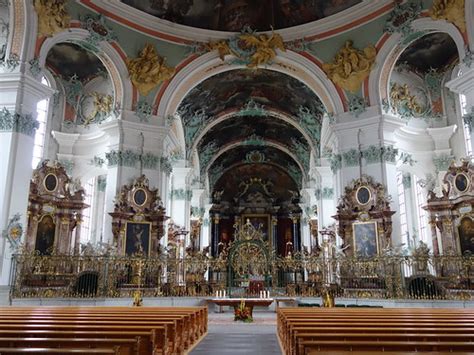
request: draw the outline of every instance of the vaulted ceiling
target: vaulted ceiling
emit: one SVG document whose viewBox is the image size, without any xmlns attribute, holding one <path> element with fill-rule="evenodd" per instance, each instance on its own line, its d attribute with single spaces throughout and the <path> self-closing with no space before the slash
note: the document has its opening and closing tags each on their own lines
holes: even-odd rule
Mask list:
<svg viewBox="0 0 474 355">
<path fill-rule="evenodd" d="M 297 186 L 302 186 L 302 181 L 310 166 L 311 152 L 315 155 L 319 154 L 319 143 L 322 118 L 325 110 L 318 96 L 307 86 L 295 78 L 279 72 L 263 69 L 254 70 L 240 69 L 221 73 L 205 80 L 191 90 L 178 107 L 178 113 L 183 124 L 189 157 L 195 148 L 198 152 L 201 176 L 208 174 L 212 186 L 220 176 L 231 168 L 236 168 L 244 164 L 256 165 L 261 164 L 277 167 Z M 256 159 L 257 155 L 263 159 Z"/>
</svg>

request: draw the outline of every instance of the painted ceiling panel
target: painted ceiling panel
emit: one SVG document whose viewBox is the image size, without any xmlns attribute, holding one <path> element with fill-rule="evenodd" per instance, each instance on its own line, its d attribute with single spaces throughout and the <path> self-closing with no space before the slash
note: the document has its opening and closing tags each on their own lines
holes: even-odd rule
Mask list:
<svg viewBox="0 0 474 355">
<path fill-rule="evenodd" d="M 71 43 L 58 43 L 48 53 L 46 60 L 46 65 L 54 71 L 58 75 L 67 81 L 75 74 L 80 81 L 84 82 L 96 77 L 98 73 L 106 72 L 106 70 L 99 58 L 91 52 L 86 50 L 75 44 Z"/>
<path fill-rule="evenodd" d="M 304 106 L 316 113 L 321 111 L 322 103 L 316 94 L 302 82 L 285 74 L 270 70 L 259 69 L 255 70 L 241 69 L 221 73 L 204 81 L 190 91 L 178 108 L 182 118 L 186 121 L 197 110 L 204 108 L 206 113 L 211 117 L 229 109 L 235 108 L 239 109 L 252 99 L 259 104 L 263 105 L 268 109 L 273 108 L 297 116 L 299 106 Z"/>
<path fill-rule="evenodd" d="M 309 23 L 340 12 L 361 2 L 361 0 L 263 0 L 256 1 L 252 0 L 123 0 L 124 3 L 159 18 L 188 26 L 206 29 L 226 31 L 239 31 L 247 24 L 253 29 L 260 31 L 270 30 L 271 28 L 278 29 Z"/>
<path fill-rule="evenodd" d="M 214 191 L 218 191 L 223 190 L 222 201 L 232 201 L 234 197 L 239 195 L 241 183 L 252 178 L 264 178 L 269 181 L 272 185 L 271 191 L 275 199 L 275 206 L 285 201 L 291 201 L 294 192 L 300 191 L 294 180 L 284 170 L 273 165 L 262 163 L 264 164 L 244 164 L 233 168 L 224 173 L 215 185 Z"/>
<path fill-rule="evenodd" d="M 416 71 L 420 73 L 425 73 L 431 69 L 441 69 L 455 60 L 458 54 L 456 44 L 448 34 L 439 32 L 426 35 L 415 41 L 407 47 L 398 59 L 397 63 L 406 63 Z"/>
<path fill-rule="evenodd" d="M 302 173 L 296 162 L 286 153 L 281 150 L 274 147 L 250 145 L 245 145 L 232 148 L 221 155 L 216 159 L 209 169 L 210 182 L 215 182 L 226 171 L 230 168 L 240 165 L 245 164 L 253 165 L 262 163 L 275 165 L 280 167 L 288 173 L 296 183 L 297 185 L 301 186 L 302 180 Z"/>
</svg>

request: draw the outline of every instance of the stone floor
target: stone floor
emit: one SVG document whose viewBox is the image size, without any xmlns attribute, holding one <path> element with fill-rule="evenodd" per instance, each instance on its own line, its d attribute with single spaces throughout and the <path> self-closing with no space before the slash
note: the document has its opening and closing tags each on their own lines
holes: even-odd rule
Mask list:
<svg viewBox="0 0 474 355">
<path fill-rule="evenodd" d="M 241 354 L 280 355 L 281 353 L 276 334 L 276 315 L 274 312 L 262 311 L 254 311 L 254 323 L 242 323 L 233 321 L 233 312 L 225 309 L 224 313 L 209 313 L 209 326 L 208 335 L 191 351 L 191 355 L 221 355 Z"/>
</svg>

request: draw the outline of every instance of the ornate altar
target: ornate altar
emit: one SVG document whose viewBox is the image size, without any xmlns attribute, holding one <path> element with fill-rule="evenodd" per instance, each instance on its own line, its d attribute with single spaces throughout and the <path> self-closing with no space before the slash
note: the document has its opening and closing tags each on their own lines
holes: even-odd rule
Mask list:
<svg viewBox="0 0 474 355">
<path fill-rule="evenodd" d="M 266 282 L 268 287 L 269 277 L 271 274 L 271 247 L 269 241 L 264 240 L 264 236 L 260 226 L 256 227 L 248 220 L 243 224 L 235 224 L 235 240 L 229 245 L 228 254 L 228 273 L 230 276 L 229 282 L 231 287 L 244 287 L 246 290 L 246 295 L 254 295 L 263 290 Z"/>
<path fill-rule="evenodd" d="M 79 253 L 80 241 L 80 224 L 82 216 L 82 210 L 88 207 L 84 202 L 84 190 L 77 182 L 73 182 L 67 174 L 64 168 L 57 162 L 51 162 L 45 159 L 38 168 L 33 171 L 33 176 L 30 182 L 28 209 L 28 223 L 26 235 L 26 250 L 30 252 L 34 250 L 42 255 Z"/>
<path fill-rule="evenodd" d="M 442 190 L 442 196 L 437 196 L 433 191 L 429 191 L 427 204 L 424 208 L 429 212 L 430 222 L 433 239 L 433 255 L 457 253 L 455 254 L 472 255 L 474 252 L 474 213 L 473 209 L 474 203 L 474 167 L 469 160 L 462 160 L 460 166 L 456 166 L 454 161 L 450 166 L 443 180 L 444 186 Z"/>
<path fill-rule="evenodd" d="M 114 212 L 109 213 L 112 217 L 112 230 L 119 254 L 124 255 L 142 255 L 146 257 L 155 256 L 159 255 L 159 242 L 163 235 L 163 223 L 167 218 L 157 189 L 150 189 L 149 182 L 145 175 L 141 175 L 130 184 L 123 186 L 116 199 Z"/>
<path fill-rule="evenodd" d="M 344 241 L 344 251 L 347 256 L 355 256 L 365 258 L 370 258 L 379 255 L 382 250 L 391 245 L 391 237 L 392 225 L 391 216 L 396 212 L 390 210 L 390 198 L 386 195 L 384 186 L 376 182 L 369 176 L 364 175 L 360 178 L 352 181 L 349 185 L 345 187 L 345 191 L 337 207 L 337 213 L 334 217 L 338 222 L 338 232 L 340 236 Z"/>
</svg>

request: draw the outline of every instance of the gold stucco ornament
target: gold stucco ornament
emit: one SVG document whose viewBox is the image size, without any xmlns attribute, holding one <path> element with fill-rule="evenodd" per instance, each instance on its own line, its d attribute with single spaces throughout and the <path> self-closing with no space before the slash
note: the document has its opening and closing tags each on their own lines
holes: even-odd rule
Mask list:
<svg viewBox="0 0 474 355">
<path fill-rule="evenodd" d="M 452 23 L 458 27 L 460 31 L 464 32 L 466 31 L 465 12 L 465 0 L 434 0 L 432 7 L 429 12 L 430 17 L 436 20 L 439 19 L 443 19 L 447 21 Z"/>
<path fill-rule="evenodd" d="M 390 93 L 390 100 L 391 104 L 394 108 L 398 114 L 403 115 L 409 114 L 413 116 L 422 114 L 424 110 L 420 103 L 418 101 L 416 96 L 411 94 L 407 84 L 399 85 L 401 84 L 394 83 L 391 88 Z"/>
<path fill-rule="evenodd" d="M 38 35 L 50 37 L 57 33 L 69 28 L 70 17 L 65 8 L 67 1 L 65 0 L 35 0 L 34 5 L 38 18 Z"/>
<path fill-rule="evenodd" d="M 336 84 L 348 91 L 355 93 L 359 90 L 363 81 L 367 78 L 375 62 L 376 50 L 372 45 L 365 48 L 361 51 L 353 47 L 352 41 L 348 40 L 336 55 L 332 63 L 323 63 L 323 69 L 330 79 Z"/>
<path fill-rule="evenodd" d="M 88 113 L 84 119 L 83 125 L 87 126 L 92 123 L 99 123 L 106 119 L 108 115 L 112 112 L 113 108 L 113 96 L 97 92 L 91 92 L 88 96 L 91 101 L 90 113 Z"/>
<path fill-rule="evenodd" d="M 144 48 L 140 52 L 137 58 L 127 60 L 127 66 L 130 78 L 134 86 L 137 88 L 141 95 L 147 96 L 150 91 L 163 81 L 170 79 L 175 74 L 175 68 L 167 66 L 165 63 L 165 59 L 161 57 L 157 54 L 156 50 L 152 44 L 146 44 Z"/>
<path fill-rule="evenodd" d="M 243 32 L 235 36 L 228 40 L 219 41 L 210 43 L 206 46 L 208 50 L 217 50 L 220 58 L 223 61 L 226 55 L 232 55 L 236 57 L 235 64 L 244 64 L 249 68 L 257 68 L 264 65 L 270 64 L 277 55 L 276 48 L 286 52 L 286 49 L 282 38 L 279 34 L 273 33 L 269 36 L 266 34 L 258 34 L 246 27 Z"/>
</svg>

